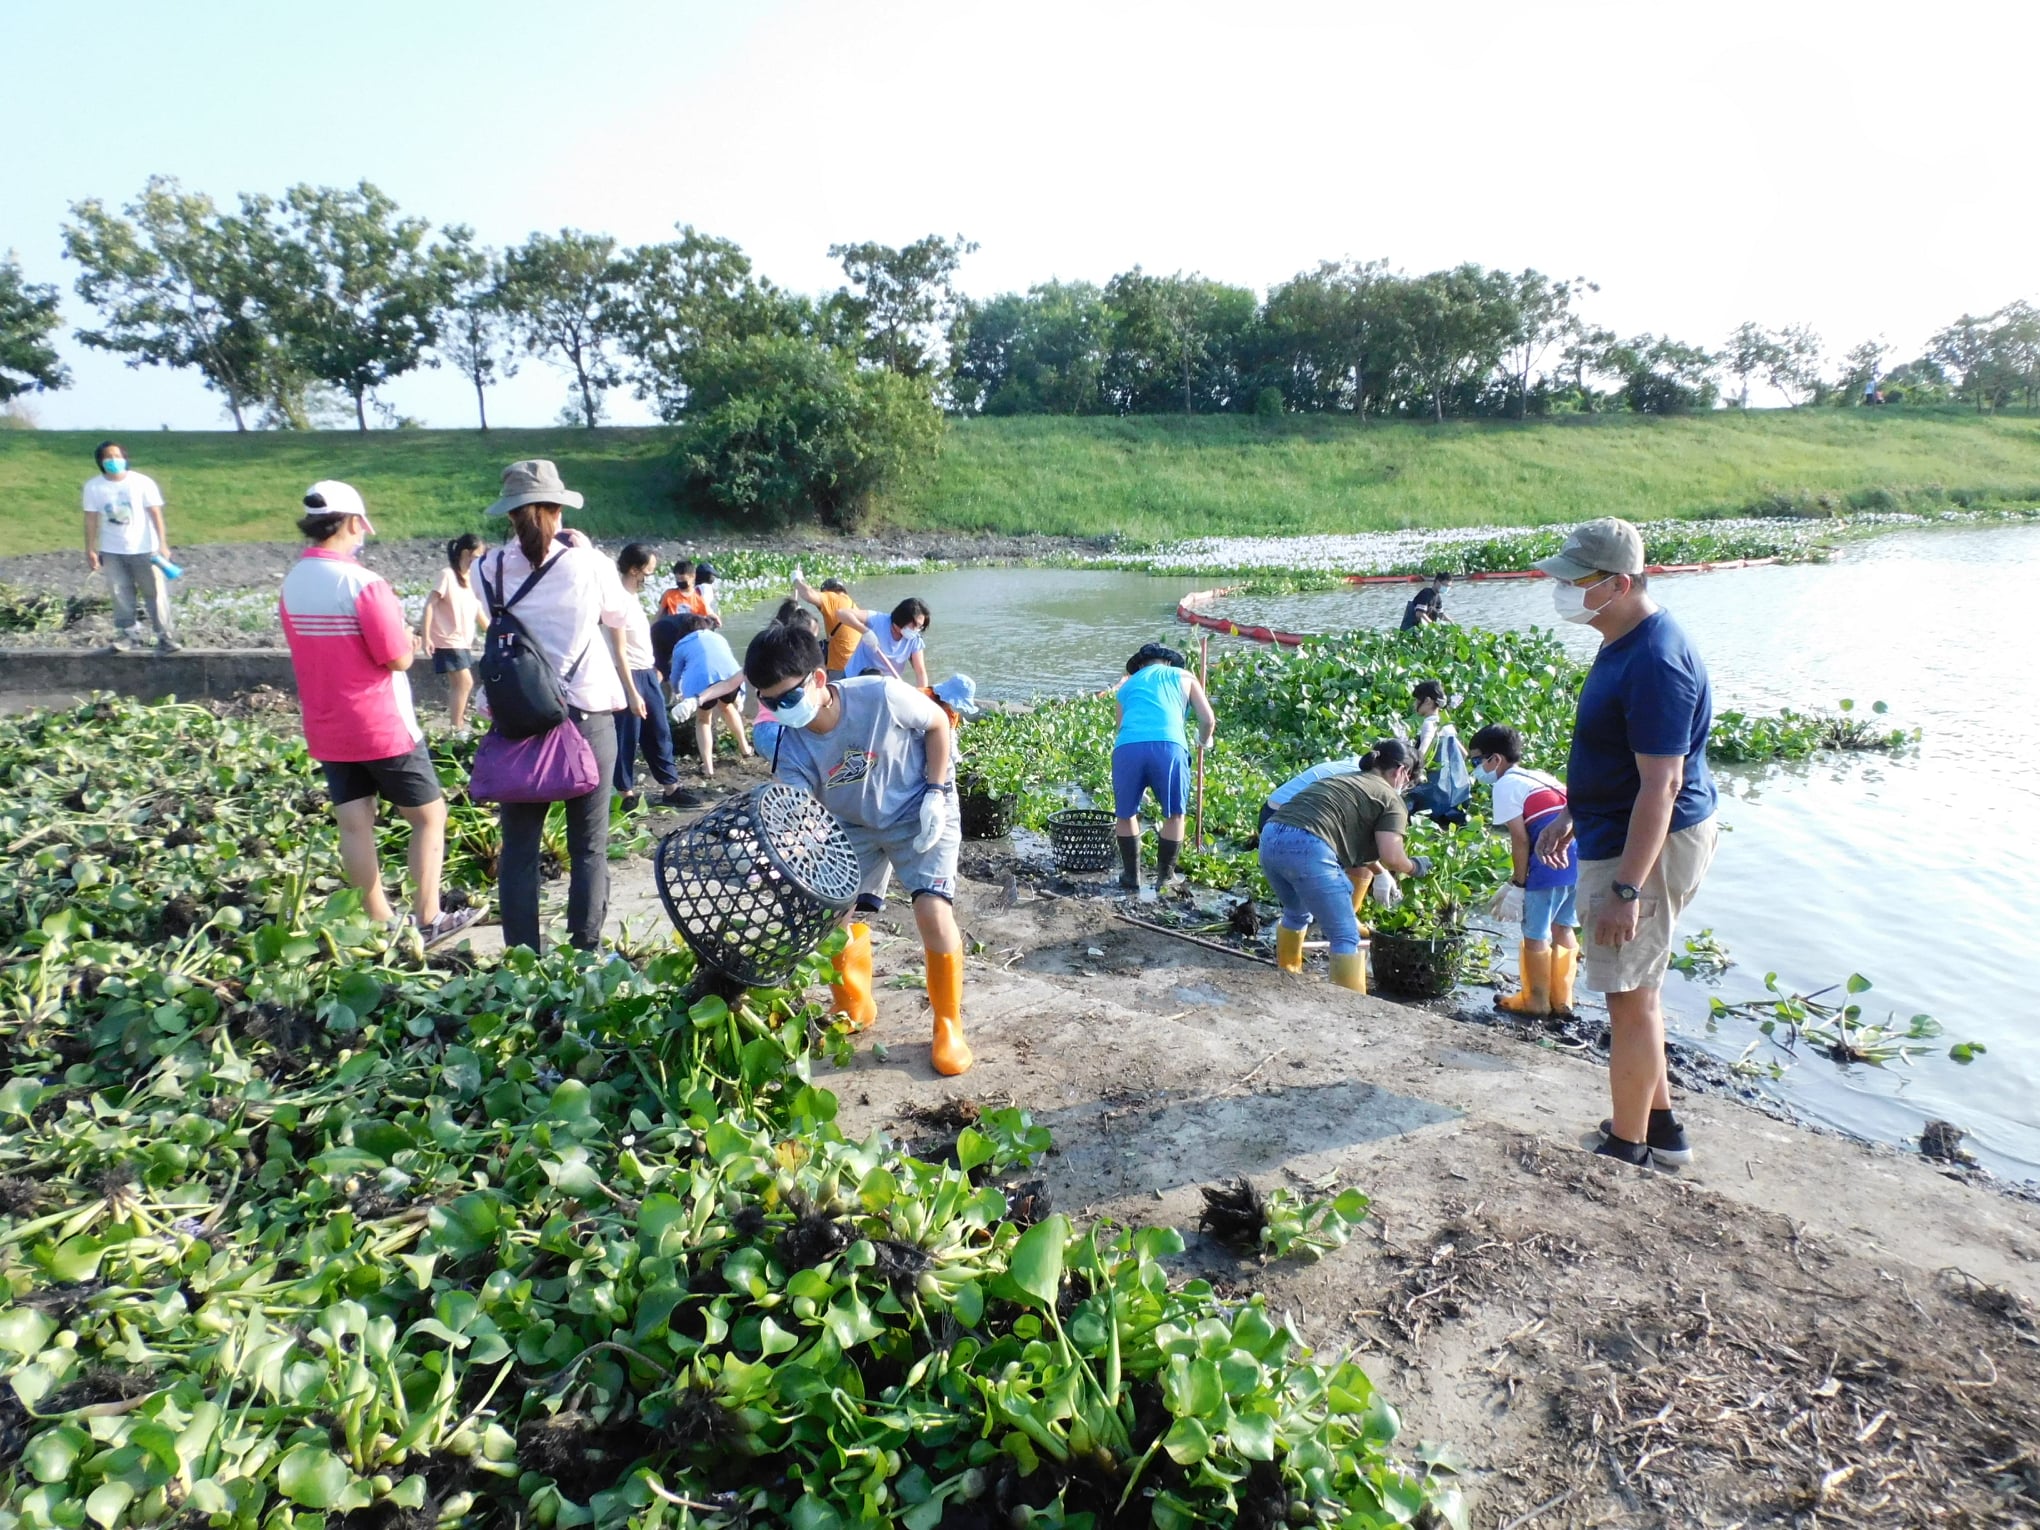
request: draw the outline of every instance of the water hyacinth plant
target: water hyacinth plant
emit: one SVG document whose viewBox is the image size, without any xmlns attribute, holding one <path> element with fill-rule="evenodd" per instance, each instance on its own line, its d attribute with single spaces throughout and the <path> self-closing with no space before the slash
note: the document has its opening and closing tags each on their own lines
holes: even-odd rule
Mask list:
<svg viewBox="0 0 2040 1530">
<path fill-rule="evenodd" d="M 1047 1145 L 1023 1110 L 989 1111 L 954 1137 L 952 1164 L 922 1161 L 882 1136 L 846 1137 L 814 1065 L 849 1045 L 807 998 L 829 975 L 826 953 L 810 955 L 787 988 L 731 991 L 670 942 L 631 956 L 426 953 L 367 920 L 353 892 L 324 893 L 320 815 L 289 733 L 192 709 L 100 703 L 0 723 L 0 771 L 43 817 L 0 825 L 20 847 L 0 920 L 0 1523 L 43 1530 L 176 1524 L 291 1530 L 333 1525 L 801 1527 L 1285 1523 L 1367 1526 L 1467 1522 L 1449 1476 L 1396 1454 L 1397 1415 L 1354 1363 L 1315 1358 L 1287 1320 L 1170 1270 L 1183 1240 L 1168 1228 L 1079 1227 L 1008 1185 Z M 148 762 L 181 792 L 216 797 L 210 817 L 177 811 L 108 757 L 154 728 L 189 736 L 184 754 Z M 1330 1208 L 1284 1207 L 1275 1246 L 1313 1255 L 1335 1247 L 1363 1200 L 1348 1192 Z"/>
</svg>

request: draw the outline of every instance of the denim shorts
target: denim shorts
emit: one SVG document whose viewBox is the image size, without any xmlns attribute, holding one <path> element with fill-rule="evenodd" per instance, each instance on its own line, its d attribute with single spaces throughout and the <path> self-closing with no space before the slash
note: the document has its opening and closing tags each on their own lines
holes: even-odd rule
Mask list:
<svg viewBox="0 0 2040 1530">
<path fill-rule="evenodd" d="M 474 657 L 469 649 L 440 648 L 433 651 L 432 656 L 433 672 L 438 675 L 473 669 Z"/>
<path fill-rule="evenodd" d="M 1184 815 L 1188 807 L 1190 768 L 1188 749 L 1169 741 L 1144 741 L 1117 745 L 1112 754 L 1112 777 L 1115 815 L 1122 820 L 1136 816 L 1146 793 L 1152 790 L 1164 818 Z"/>
<path fill-rule="evenodd" d="M 1562 885 L 1524 890 L 1521 935 L 1525 941 L 1549 941 L 1555 926 L 1578 928 L 1576 882 Z"/>
</svg>

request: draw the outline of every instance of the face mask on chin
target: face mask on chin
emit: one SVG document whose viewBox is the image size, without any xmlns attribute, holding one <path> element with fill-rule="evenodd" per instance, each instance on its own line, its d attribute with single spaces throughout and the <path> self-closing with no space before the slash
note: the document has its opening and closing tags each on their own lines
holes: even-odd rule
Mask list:
<svg viewBox="0 0 2040 1530">
<path fill-rule="evenodd" d="M 1588 594 L 1614 576 L 1609 575 L 1589 586 L 1582 587 L 1567 583 L 1555 584 L 1553 590 L 1554 609 L 1560 618 L 1568 622 L 1579 624 L 1589 624 L 1599 612 L 1588 607 L 1586 603 Z"/>
</svg>

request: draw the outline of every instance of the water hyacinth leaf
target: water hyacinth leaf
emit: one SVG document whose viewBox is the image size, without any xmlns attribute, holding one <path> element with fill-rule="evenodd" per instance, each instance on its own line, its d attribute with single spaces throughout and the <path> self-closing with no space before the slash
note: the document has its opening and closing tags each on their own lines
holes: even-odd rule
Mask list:
<svg viewBox="0 0 2040 1530">
<path fill-rule="evenodd" d="M 116 1478 L 103 1482 L 86 1497 L 85 1506 L 87 1515 L 106 1530 L 113 1530 L 120 1523 L 127 1508 L 137 1495 L 137 1489 L 125 1480 Z"/>
<path fill-rule="evenodd" d="M 788 1352 L 798 1347 L 799 1337 L 784 1330 L 770 1315 L 762 1318 L 759 1327 L 759 1342 L 763 1355 L 768 1358 Z"/>
<path fill-rule="evenodd" d="M 1851 973 L 1846 982 L 1847 992 L 1852 995 L 1868 991 L 1873 986 L 1870 980 L 1859 973 Z"/>
<path fill-rule="evenodd" d="M 34 1308 L 13 1307 L 0 1314 L 0 1349 L 27 1358 L 32 1358 L 40 1353 L 57 1330 L 58 1325 L 52 1317 Z"/>
<path fill-rule="evenodd" d="M 1988 1050 L 1985 1044 L 1978 1042 L 1962 1042 L 1950 1047 L 1949 1054 L 1950 1060 L 1958 1064 L 1968 1065 L 1978 1056 L 1985 1054 Z"/>
<path fill-rule="evenodd" d="M 1164 1437 L 1163 1448 L 1177 1465 L 1187 1467 L 1202 1461 L 1211 1454 L 1213 1442 L 1210 1432 L 1202 1421 L 1194 1417 L 1178 1417 Z"/>
<path fill-rule="evenodd" d="M 22 1452 L 20 1460 L 37 1481 L 45 1483 L 61 1482 L 69 1476 L 73 1466 L 90 1447 L 91 1440 L 86 1431 L 74 1424 L 66 1423 L 37 1435 Z"/>
<path fill-rule="evenodd" d="M 1241 1456 L 1249 1460 L 1272 1461 L 1275 1455 L 1276 1433 L 1275 1420 L 1264 1413 L 1237 1413 L 1226 1427 L 1227 1440 Z"/>
<path fill-rule="evenodd" d="M 0 1115 L 28 1120 L 49 1091 L 39 1080 L 27 1077 L 15 1077 L 0 1087 Z"/>
<path fill-rule="evenodd" d="M 1009 1276 L 1014 1285 L 1046 1310 L 1053 1311 L 1059 1295 L 1064 1265 L 1064 1249 L 1070 1234 L 1070 1225 L 1066 1216 L 1056 1212 L 1027 1230 L 1014 1247 L 1009 1266 Z"/>
<path fill-rule="evenodd" d="M 965 1127 L 958 1133 L 955 1151 L 959 1168 L 966 1173 L 991 1160 L 996 1150 L 992 1142 L 974 1128 Z"/>
</svg>

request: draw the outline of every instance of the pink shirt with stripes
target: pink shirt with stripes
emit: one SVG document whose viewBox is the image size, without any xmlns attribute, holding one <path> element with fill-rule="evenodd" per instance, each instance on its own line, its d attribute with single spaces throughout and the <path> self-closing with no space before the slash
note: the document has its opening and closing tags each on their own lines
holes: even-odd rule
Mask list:
<svg viewBox="0 0 2040 1530">
<path fill-rule="evenodd" d="M 338 763 L 386 759 L 407 754 L 421 738 L 407 676 L 386 666 L 413 650 L 411 633 L 398 597 L 388 582 L 350 557 L 315 547 L 307 550 L 283 581 L 279 609 L 298 685 L 305 738 L 313 759 Z"/>
</svg>

